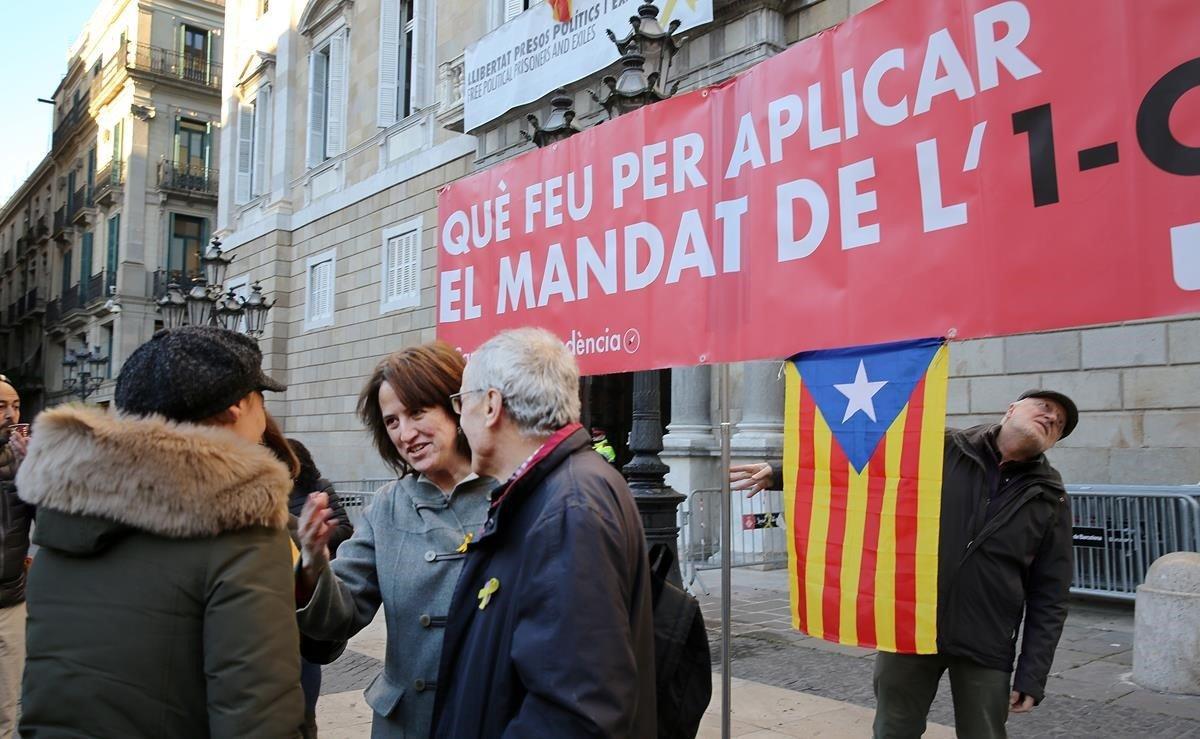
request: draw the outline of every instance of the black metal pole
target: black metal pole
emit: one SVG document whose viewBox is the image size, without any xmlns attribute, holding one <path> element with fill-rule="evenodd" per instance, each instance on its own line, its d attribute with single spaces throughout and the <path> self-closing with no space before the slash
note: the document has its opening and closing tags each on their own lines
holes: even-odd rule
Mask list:
<svg viewBox="0 0 1200 739">
<path fill-rule="evenodd" d="M 642 371 L 634 373 L 632 396 L 633 402 L 632 425 L 629 444 L 633 457 L 622 471 L 628 482 L 640 512 L 648 548 L 660 543 L 667 545 L 674 555 L 676 564 L 670 577 L 677 585 L 682 582 L 678 564 L 678 506 L 685 498 L 666 484 L 665 475 L 670 469 L 658 455 L 663 449 L 663 430 L 660 407 L 661 399 L 661 371 Z"/>
</svg>

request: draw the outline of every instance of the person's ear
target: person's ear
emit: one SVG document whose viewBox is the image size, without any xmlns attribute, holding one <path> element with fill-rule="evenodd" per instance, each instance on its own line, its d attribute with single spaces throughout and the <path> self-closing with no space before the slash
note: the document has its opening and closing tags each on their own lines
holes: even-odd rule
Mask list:
<svg viewBox="0 0 1200 739">
<path fill-rule="evenodd" d="M 489 427 L 493 427 L 498 425 L 500 421 L 503 399 L 499 392 L 494 389 L 488 389 L 484 395 L 484 414 L 485 426 Z"/>
</svg>

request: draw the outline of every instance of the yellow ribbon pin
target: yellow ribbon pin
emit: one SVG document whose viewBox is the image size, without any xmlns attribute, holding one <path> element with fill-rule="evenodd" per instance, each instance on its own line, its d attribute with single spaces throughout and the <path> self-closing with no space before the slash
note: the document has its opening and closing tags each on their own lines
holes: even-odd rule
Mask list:
<svg viewBox="0 0 1200 739">
<path fill-rule="evenodd" d="M 499 591 L 500 583 L 498 579 L 494 577 L 489 579 L 483 588 L 481 588 L 477 596 L 480 601 L 479 609 L 482 610 L 486 608 L 490 602 L 492 595 Z"/>
<path fill-rule="evenodd" d="M 467 532 L 464 536 L 463 540 L 459 547 L 455 551 L 458 553 L 466 553 L 468 546 L 473 540 L 474 532 Z"/>
</svg>

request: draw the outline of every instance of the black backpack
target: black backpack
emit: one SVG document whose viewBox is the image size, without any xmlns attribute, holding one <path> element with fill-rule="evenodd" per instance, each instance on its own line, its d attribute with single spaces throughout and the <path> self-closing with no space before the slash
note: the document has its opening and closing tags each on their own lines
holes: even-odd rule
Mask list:
<svg viewBox="0 0 1200 739">
<path fill-rule="evenodd" d="M 702 717 L 711 699 L 712 687 L 712 671 L 709 645 L 700 606 L 696 598 L 667 579 L 675 564 L 675 555 L 666 544 L 655 544 L 649 552 L 651 569 L 653 622 L 654 627 L 658 734 L 659 739 L 693 739 L 697 734 Z"/>
</svg>

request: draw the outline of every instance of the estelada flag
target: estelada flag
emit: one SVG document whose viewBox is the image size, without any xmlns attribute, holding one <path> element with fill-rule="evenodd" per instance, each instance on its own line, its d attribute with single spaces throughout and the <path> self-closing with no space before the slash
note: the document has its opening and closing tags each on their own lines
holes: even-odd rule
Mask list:
<svg viewBox="0 0 1200 739">
<path fill-rule="evenodd" d="M 832 642 L 900 653 L 936 653 L 938 546 L 949 349 L 942 338 L 912 341 L 796 354 L 786 362 L 786 390 L 784 484 L 793 626 L 799 630 Z"/>
<path fill-rule="evenodd" d="M 554 19 L 559 22 L 565 22 L 570 20 L 572 16 L 572 10 L 571 8 L 572 0 L 549 0 L 552 10 Z"/>
</svg>

